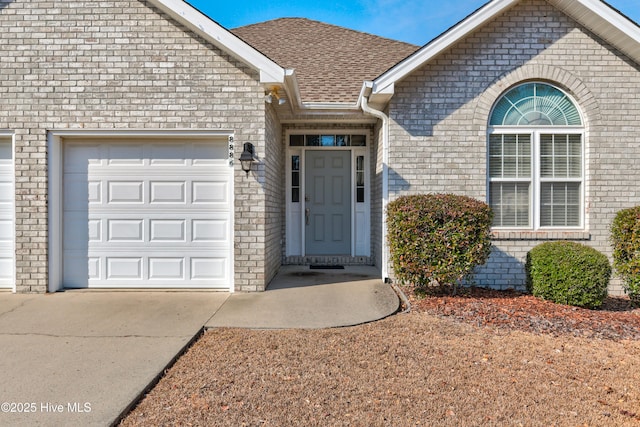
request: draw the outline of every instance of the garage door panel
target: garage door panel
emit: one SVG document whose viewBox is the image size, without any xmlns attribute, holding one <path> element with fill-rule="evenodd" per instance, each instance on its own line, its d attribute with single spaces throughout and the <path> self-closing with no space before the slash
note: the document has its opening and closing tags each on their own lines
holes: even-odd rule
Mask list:
<svg viewBox="0 0 640 427">
<path fill-rule="evenodd" d="M 183 181 L 152 181 L 149 183 L 150 187 L 150 204 L 186 204 L 186 183 Z"/>
<path fill-rule="evenodd" d="M 143 257 L 132 257 L 114 256 L 112 257 L 106 257 L 106 280 L 143 280 Z"/>
<path fill-rule="evenodd" d="M 86 162 L 98 152 L 104 155 L 87 168 L 72 166 L 70 170 L 89 170 L 85 173 L 64 172 L 65 186 L 74 191 L 65 201 L 64 223 L 66 228 L 74 226 L 81 231 L 73 235 L 65 233 L 64 248 L 64 285 L 70 287 L 209 287 L 228 288 L 230 284 L 232 246 L 231 237 L 230 168 L 226 159 L 226 143 L 211 144 L 201 143 L 143 144 L 125 148 L 119 144 L 110 143 L 87 150 L 76 144 L 65 145 L 65 157 Z M 193 167 L 196 161 L 221 165 L 199 168 Z M 134 161 L 136 155 L 142 155 L 142 165 Z M 212 155 L 220 155 L 221 159 L 208 159 Z M 89 199 L 101 201 L 89 203 Z M 73 153 L 78 148 L 82 153 Z"/>
<path fill-rule="evenodd" d="M 107 195 L 107 203 L 112 204 L 118 204 L 127 203 L 140 204 L 144 203 L 144 188 L 145 186 L 143 181 L 131 180 L 133 181 L 108 181 L 107 186 L 108 190 Z"/>
<path fill-rule="evenodd" d="M 192 204 L 228 204 L 228 182 L 222 181 L 194 181 L 192 184 Z"/>
<path fill-rule="evenodd" d="M 160 257 L 149 257 L 149 280 L 175 280 L 182 281 L 186 279 L 185 270 L 185 258 Z"/>
<path fill-rule="evenodd" d="M 12 142 L 6 138 L 0 141 L 0 288 L 8 288 L 13 287 L 14 265 L 14 239 L 15 235 L 14 218 L 14 211 L 15 195 L 13 182 L 14 178 Z"/>
<path fill-rule="evenodd" d="M 178 242 L 186 242 L 186 235 L 187 221 L 183 219 L 151 219 L 149 228 L 150 232 L 149 241 L 151 243 L 160 243 L 169 242 L 173 243 Z"/>
<path fill-rule="evenodd" d="M 101 146 L 97 144 L 85 144 L 81 145 L 75 144 L 68 144 L 73 146 L 73 150 L 66 150 L 64 160 L 64 169 L 65 173 L 72 174 L 77 173 L 86 175 L 90 167 L 101 165 L 102 161 Z"/>
<path fill-rule="evenodd" d="M 0 257 L 0 283 L 1 287 L 9 287 L 11 282 L 13 278 L 13 257 L 5 256 L 7 257 Z"/>
<path fill-rule="evenodd" d="M 109 219 L 107 222 L 107 243 L 116 242 L 131 242 L 135 243 L 140 242 L 144 242 L 144 225 L 145 221 L 141 219 L 135 220 L 113 219 Z"/>
<path fill-rule="evenodd" d="M 183 167 L 187 165 L 187 160 L 188 156 L 187 152 L 187 146 L 179 144 L 164 144 L 162 145 L 152 144 L 150 148 L 150 165 L 159 167 L 174 166 Z"/>
<path fill-rule="evenodd" d="M 226 143 L 213 144 L 199 143 L 194 143 L 192 147 L 192 166 L 205 166 L 222 165 L 227 162 L 228 154 L 228 147 Z"/>
<path fill-rule="evenodd" d="M 107 163 L 111 166 L 144 166 L 144 144 L 139 144 L 135 145 L 129 144 L 112 144 L 107 146 Z"/>
<path fill-rule="evenodd" d="M 200 219 L 192 221 L 192 241 L 196 242 L 200 241 L 205 242 L 224 242 L 228 240 L 228 230 L 229 226 L 228 221 L 224 220 L 207 219 L 207 220 Z"/>
<path fill-rule="evenodd" d="M 191 258 L 191 280 L 218 280 L 226 278 L 227 258 L 224 254 L 221 254 L 217 257 L 213 256 L 209 257 L 197 257 Z"/>
</svg>

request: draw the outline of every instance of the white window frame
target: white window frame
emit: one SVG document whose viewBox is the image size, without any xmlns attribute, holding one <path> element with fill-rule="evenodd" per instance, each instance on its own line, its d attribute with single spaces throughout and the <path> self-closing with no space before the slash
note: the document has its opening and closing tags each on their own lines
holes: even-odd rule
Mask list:
<svg viewBox="0 0 640 427">
<path fill-rule="evenodd" d="M 539 231 L 576 230 L 584 230 L 585 224 L 585 146 L 585 129 L 581 126 L 552 126 L 536 127 L 514 126 L 497 126 L 489 128 L 487 136 L 487 199 L 490 204 L 491 197 L 490 190 L 492 182 L 531 182 L 529 209 L 531 221 L 529 227 L 516 226 L 512 227 L 506 227 L 494 226 L 493 229 L 509 231 L 514 230 Z M 490 160 L 489 141 L 490 135 L 504 135 L 507 134 L 530 134 L 532 138 L 531 145 L 531 178 L 490 178 Z M 540 168 L 541 163 L 540 156 L 540 137 L 543 134 L 565 135 L 569 134 L 581 136 L 581 176 L 577 178 L 542 178 Z M 556 182 L 560 183 L 571 182 L 580 183 L 580 220 L 578 226 L 541 227 L 540 223 L 541 205 L 541 185 L 546 182 Z"/>
</svg>

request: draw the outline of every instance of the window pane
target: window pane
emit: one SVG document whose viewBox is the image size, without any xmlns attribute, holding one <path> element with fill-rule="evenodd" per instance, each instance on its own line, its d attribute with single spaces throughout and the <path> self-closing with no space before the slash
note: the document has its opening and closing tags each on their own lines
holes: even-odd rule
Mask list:
<svg viewBox="0 0 640 427">
<path fill-rule="evenodd" d="M 364 203 L 365 201 L 365 193 L 364 188 L 357 188 L 357 202 L 360 203 Z"/>
<path fill-rule="evenodd" d="M 321 138 L 321 145 L 325 147 L 331 146 L 335 146 L 335 136 L 333 135 L 322 135 Z"/>
<path fill-rule="evenodd" d="M 292 202 L 295 203 L 299 203 L 300 201 L 300 189 L 298 188 L 293 188 L 292 191 Z"/>
<path fill-rule="evenodd" d="M 292 157 L 292 171 L 299 171 L 300 169 L 300 156 L 296 155 L 295 155 L 293 156 Z"/>
<path fill-rule="evenodd" d="M 490 121 L 491 125 L 537 126 L 542 125 L 557 125 L 561 126 L 582 124 L 579 111 L 570 99 L 560 90 L 552 86 L 542 83 L 526 83 L 510 90 L 498 101 L 494 107 Z"/>
<path fill-rule="evenodd" d="M 558 134 L 550 135 L 541 135 L 540 147 L 541 155 L 541 177 L 546 178 L 563 178 L 572 177 L 579 178 L 582 174 L 582 150 L 581 135 L 576 135 Z"/>
<path fill-rule="evenodd" d="M 304 135 L 291 135 L 290 138 L 290 146 L 304 146 Z"/>
<path fill-rule="evenodd" d="M 306 146 L 320 146 L 320 136 L 318 135 L 306 135 Z"/>
<path fill-rule="evenodd" d="M 351 145 L 354 146 L 366 146 L 366 139 L 365 135 L 352 135 L 351 138 Z"/>
<path fill-rule="evenodd" d="M 530 227 L 530 207 L 529 203 L 530 197 L 530 183 L 491 183 L 490 188 L 490 205 L 494 212 L 494 226 L 505 227 Z"/>
<path fill-rule="evenodd" d="M 579 226 L 581 208 L 580 199 L 581 183 L 543 183 L 541 186 L 540 226 L 546 227 Z"/>
<path fill-rule="evenodd" d="M 489 175 L 493 178 L 531 178 L 531 135 L 527 134 L 509 135 L 495 135 L 490 135 L 489 146 L 490 157 L 489 160 Z"/>
<path fill-rule="evenodd" d="M 349 146 L 349 136 L 347 135 L 337 135 L 336 138 L 336 146 Z"/>
<path fill-rule="evenodd" d="M 298 187 L 300 186 L 299 173 L 300 172 L 292 172 L 292 186 L 294 187 Z"/>
</svg>

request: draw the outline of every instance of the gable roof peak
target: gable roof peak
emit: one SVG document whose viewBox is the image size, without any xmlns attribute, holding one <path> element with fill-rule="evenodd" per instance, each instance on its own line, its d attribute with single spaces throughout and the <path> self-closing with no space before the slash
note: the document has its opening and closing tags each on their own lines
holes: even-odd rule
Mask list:
<svg viewBox="0 0 640 427">
<path fill-rule="evenodd" d="M 373 95 L 380 94 L 378 102 L 382 103 L 389 99 L 394 90 L 395 83 L 402 80 L 417 69 L 428 63 L 437 56 L 514 6 L 524 0 L 491 0 L 466 18 L 421 48 L 412 55 L 398 63 L 375 79 L 371 84 Z M 549 4 L 568 16 L 607 42 L 619 49 L 640 65 L 640 26 L 602 0 L 545 0 Z"/>
</svg>

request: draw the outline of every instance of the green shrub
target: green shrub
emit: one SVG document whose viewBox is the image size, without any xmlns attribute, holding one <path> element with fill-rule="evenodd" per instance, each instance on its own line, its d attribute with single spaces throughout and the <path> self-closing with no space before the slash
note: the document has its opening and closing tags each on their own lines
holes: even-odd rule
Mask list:
<svg viewBox="0 0 640 427">
<path fill-rule="evenodd" d="M 588 246 L 572 242 L 558 241 L 540 244 L 531 250 L 527 255 L 526 267 L 527 279 L 527 288 L 535 296 L 561 304 L 590 308 L 600 307 L 607 295 L 607 289 L 611 275 L 611 268 L 608 258 L 603 254 Z"/>
<path fill-rule="evenodd" d="M 469 275 L 475 267 L 485 263 L 490 253 L 490 228 L 492 221 L 492 212 L 487 204 L 468 197 L 449 194 L 430 194 L 426 195 L 403 196 L 390 203 L 387 210 L 388 238 L 395 275 L 402 282 L 425 290 L 429 286 L 452 286 L 454 292 L 459 281 Z"/>
<path fill-rule="evenodd" d="M 611 238 L 613 246 L 613 254 L 614 266 L 617 272 L 622 278 L 625 291 L 636 305 L 640 305 L 640 206 L 632 208 L 619 211 L 614 219 L 611 229 Z"/>
</svg>

